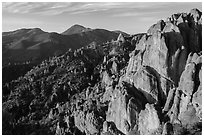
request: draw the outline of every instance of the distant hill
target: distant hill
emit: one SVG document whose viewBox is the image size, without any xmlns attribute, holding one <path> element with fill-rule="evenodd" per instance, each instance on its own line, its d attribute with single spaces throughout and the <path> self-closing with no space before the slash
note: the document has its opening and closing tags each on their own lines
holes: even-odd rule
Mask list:
<svg viewBox="0 0 204 137">
<path fill-rule="evenodd" d="M 68 49 L 77 49 L 81 47 L 85 46 L 93 42 L 100 44 L 117 38 L 118 34 L 114 32 L 103 29 L 94 29 L 86 28 L 82 26 L 78 25 L 74 25 L 63 33 L 59 34 L 54 32 L 51 33 L 45 32 L 38 28 L 28 29 L 20 29 L 15 31 L 7 32 L 3 32 L 2 36 L 3 66 L 4 66 L 10 63 L 12 64 L 17 63 L 22 63 L 28 61 L 32 63 L 40 62 L 46 58 L 51 56 L 58 55 L 65 53 Z"/>
<path fill-rule="evenodd" d="M 81 25 L 76 24 L 72 26 L 68 29 L 62 33 L 60 34 L 65 35 L 70 35 L 79 33 L 88 31 L 93 30 L 89 28 L 85 28 L 85 27 Z"/>
<path fill-rule="evenodd" d="M 92 43 L 100 44 L 104 43 L 113 39 L 116 40 L 119 34 L 115 32 L 110 31 L 103 29 L 94 29 L 86 28 L 80 25 L 74 25 L 66 30 L 63 34 L 59 34 L 54 32 L 50 33 L 44 31 L 39 28 L 25 29 L 26 28 L 15 30 L 16 31 L 4 32 L 2 34 L 2 51 L 3 83 L 8 82 L 17 78 L 23 75 L 34 66 L 40 63 L 44 60 L 49 58 L 53 56 L 58 56 L 63 54 L 70 49 L 73 50 L 86 46 Z"/>
</svg>

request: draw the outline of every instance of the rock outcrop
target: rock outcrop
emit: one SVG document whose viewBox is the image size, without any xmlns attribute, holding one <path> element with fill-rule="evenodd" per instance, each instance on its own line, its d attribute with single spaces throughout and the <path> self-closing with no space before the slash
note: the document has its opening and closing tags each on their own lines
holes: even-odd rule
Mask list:
<svg viewBox="0 0 204 137">
<path fill-rule="evenodd" d="M 125 40 L 124 36 L 120 33 L 117 39 L 118 42 L 124 43 L 125 41 Z"/>
<path fill-rule="evenodd" d="M 142 109 L 144 109 L 144 104 L 145 106 L 146 101 L 145 97 L 136 89 L 132 87 L 129 87 L 126 82 L 125 84 L 123 81 L 120 86 L 116 87 L 116 89 L 113 93 L 110 104 L 109 105 L 107 114 L 106 119 L 108 121 L 113 121 L 118 129 L 123 133 L 127 134 L 129 132 L 133 130 L 136 130 L 136 132 L 138 128 L 139 114 Z"/>
<path fill-rule="evenodd" d="M 91 134 L 91 135 L 95 134 L 99 134 L 100 130 L 100 128 L 103 128 L 101 127 L 100 127 L 102 120 L 98 119 L 96 115 L 95 113 L 94 115 L 94 112 L 89 113 L 85 113 L 82 111 L 78 111 L 80 112 L 76 112 L 74 122 L 75 120 L 75 124 L 76 126 L 81 132 L 85 132 L 87 134 Z"/>
<path fill-rule="evenodd" d="M 153 134 L 157 132 L 158 130 L 159 132 L 160 125 L 160 121 L 158 116 L 157 111 L 154 107 L 152 103 L 151 105 L 147 103 L 145 106 L 145 110 L 142 110 L 139 115 L 139 124 L 138 129 L 140 133 L 140 134 L 144 135 Z"/>
<path fill-rule="evenodd" d="M 168 18 L 166 22 L 162 20 L 158 22 L 150 28 L 147 32 L 147 34 L 143 35 L 139 42 L 136 45 L 135 50 L 131 53 L 128 65 L 126 70 L 126 74 L 123 79 L 134 86 L 143 93 L 149 103 L 158 104 L 163 107 L 162 113 L 168 117 L 171 124 L 192 125 L 201 122 L 202 113 L 201 108 L 202 104 L 201 99 L 202 91 L 201 78 L 201 74 L 199 80 L 199 74 L 201 71 L 201 66 L 202 62 L 201 51 L 202 40 L 201 35 L 201 19 L 202 13 L 196 9 L 192 9 L 189 14 L 175 14 Z M 160 103 L 157 101 L 161 101 Z"/>
</svg>

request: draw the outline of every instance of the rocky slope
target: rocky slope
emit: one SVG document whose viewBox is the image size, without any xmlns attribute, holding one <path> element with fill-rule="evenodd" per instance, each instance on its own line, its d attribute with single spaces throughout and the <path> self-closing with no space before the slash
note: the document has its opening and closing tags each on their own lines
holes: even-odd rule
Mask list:
<svg viewBox="0 0 204 137">
<path fill-rule="evenodd" d="M 198 9 L 193 9 L 188 13 L 184 13 L 174 14 L 165 21 L 162 20 L 151 26 L 147 33 L 125 37 L 120 33 L 118 40 L 99 45 L 93 42 L 88 46 L 73 51 L 71 50 L 58 57 L 53 57 L 44 61 L 39 65 L 35 67 L 22 77 L 3 86 L 3 134 L 55 134 L 59 135 L 68 134 L 97 134 L 104 135 L 161 134 L 165 135 L 180 134 L 202 134 L 202 20 L 202 14 Z"/>
</svg>

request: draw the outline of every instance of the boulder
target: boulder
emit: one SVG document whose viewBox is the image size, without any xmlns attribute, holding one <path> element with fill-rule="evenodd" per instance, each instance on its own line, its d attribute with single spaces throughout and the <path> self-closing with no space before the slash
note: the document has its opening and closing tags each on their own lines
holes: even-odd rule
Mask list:
<svg viewBox="0 0 204 137">
<path fill-rule="evenodd" d="M 102 121 L 101 120 L 93 111 L 89 113 L 87 113 L 83 111 L 77 111 L 76 113 L 75 111 L 74 117 L 75 125 L 82 133 L 85 132 L 87 134 L 91 134 L 91 135 L 95 134 L 99 134 L 100 132 L 101 127 L 102 129 L 102 123 L 101 123 Z"/>
<path fill-rule="evenodd" d="M 101 130 L 101 122 L 102 122 L 98 117 L 97 119 L 97 115 L 92 111 L 91 113 L 86 114 L 86 133 L 91 134 L 99 134 L 100 128 Z"/>
<path fill-rule="evenodd" d="M 140 134 L 145 135 L 147 135 L 155 133 L 160 127 L 160 120 L 158 116 L 157 111 L 154 106 L 155 105 L 151 104 L 147 103 L 145 106 L 145 110 L 142 110 L 139 115 L 139 122 L 138 129 L 140 133 Z"/>
<path fill-rule="evenodd" d="M 117 74 L 118 72 L 118 66 L 116 61 L 113 61 L 111 70 L 112 74 Z"/>
<path fill-rule="evenodd" d="M 113 81 L 109 75 L 107 71 L 103 71 L 105 72 L 102 72 L 102 81 L 101 81 L 104 86 L 112 86 Z"/>
<path fill-rule="evenodd" d="M 198 116 L 196 114 L 196 110 L 192 104 L 190 103 L 186 106 L 185 111 L 182 110 L 179 115 L 179 118 L 183 126 L 187 126 L 185 125 L 189 126 L 194 125 L 199 122 L 200 122 L 200 120 Z"/>
</svg>

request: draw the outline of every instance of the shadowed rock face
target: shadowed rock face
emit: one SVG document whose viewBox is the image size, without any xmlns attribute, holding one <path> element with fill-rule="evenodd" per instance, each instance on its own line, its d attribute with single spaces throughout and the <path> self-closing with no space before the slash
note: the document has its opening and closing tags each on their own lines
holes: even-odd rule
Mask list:
<svg viewBox="0 0 204 137">
<path fill-rule="evenodd" d="M 119 35 L 117 40 L 100 45 L 92 43 L 88 46 L 73 51 L 69 51 L 58 57 L 54 57 L 44 61 L 39 65 L 35 67 L 17 80 L 3 85 L 3 120 L 3 134 L 74 134 L 121 135 L 125 134 L 129 135 L 162 134 L 166 135 L 173 134 L 202 134 L 202 32 L 202 14 L 198 9 L 194 9 L 187 13 L 174 14 L 165 21 L 162 20 L 151 26 L 147 33 L 128 36 Z"/>
</svg>

